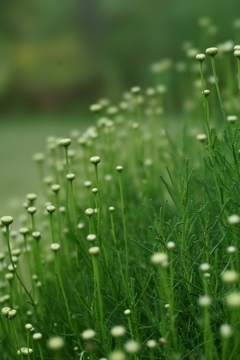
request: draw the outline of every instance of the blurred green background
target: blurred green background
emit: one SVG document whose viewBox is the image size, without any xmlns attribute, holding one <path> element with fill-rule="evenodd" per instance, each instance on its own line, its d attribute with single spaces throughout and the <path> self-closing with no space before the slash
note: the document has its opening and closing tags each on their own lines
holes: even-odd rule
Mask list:
<svg viewBox="0 0 240 360">
<path fill-rule="evenodd" d="M 233 23 L 240 15 L 240 0 L 77 0 L 9 0 L 1 0 L 0 5 L 0 107 L 1 111 L 0 152 L 1 169 L 0 182 L 0 204 L 1 216 L 11 212 L 14 206 L 29 192 L 38 192 L 36 168 L 32 160 L 32 154 L 44 150 L 46 136 L 53 135 L 67 137 L 72 129 L 79 129 L 92 122 L 92 117 L 88 110 L 90 105 L 100 98 L 110 98 L 117 103 L 120 99 L 122 93 L 134 85 L 144 87 L 153 85 L 152 75 L 149 70 L 151 64 L 164 58 L 170 58 L 177 61 L 184 57 L 183 42 L 190 41 L 202 52 L 208 47 L 230 39 L 236 43 L 240 42 L 239 29 L 234 28 Z M 204 16 L 212 20 L 205 30 L 205 36 L 200 36 L 199 21 Z"/>
</svg>

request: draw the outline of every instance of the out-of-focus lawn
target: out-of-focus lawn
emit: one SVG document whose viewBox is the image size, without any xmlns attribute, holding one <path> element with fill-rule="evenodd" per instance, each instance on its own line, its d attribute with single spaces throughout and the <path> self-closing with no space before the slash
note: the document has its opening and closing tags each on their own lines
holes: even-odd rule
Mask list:
<svg viewBox="0 0 240 360">
<path fill-rule="evenodd" d="M 1 165 L 0 180 L 0 216 L 15 214 L 19 214 L 19 208 L 25 199 L 25 195 L 30 192 L 39 192 L 39 183 L 37 167 L 32 158 L 34 153 L 39 152 L 46 152 L 46 140 L 48 136 L 69 137 L 72 130 L 83 130 L 87 122 L 86 118 L 81 118 L 78 116 L 71 116 L 54 120 L 49 118 L 37 116 L 32 118 L 30 122 L 29 119 L 13 119 L 6 121 L 2 121 L 0 128 L 0 161 Z"/>
</svg>

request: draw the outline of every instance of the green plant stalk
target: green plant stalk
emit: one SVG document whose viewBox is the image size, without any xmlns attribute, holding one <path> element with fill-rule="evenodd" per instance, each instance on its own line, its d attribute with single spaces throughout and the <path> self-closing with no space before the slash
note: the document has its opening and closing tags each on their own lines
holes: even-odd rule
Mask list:
<svg viewBox="0 0 240 360">
<path fill-rule="evenodd" d="M 92 231 L 92 216 L 90 216 L 88 217 L 89 227 L 89 234 L 90 234 L 94 233 Z"/>
<path fill-rule="evenodd" d="M 170 311 L 171 325 L 171 332 L 173 341 L 174 349 L 176 352 L 178 349 L 178 344 L 175 326 L 174 307 L 174 276 L 173 259 L 173 255 L 171 250 L 170 253 L 170 261 L 169 265 L 170 271 L 170 290 L 169 287 L 167 292 L 168 294 L 168 303 L 170 304 L 169 313 Z M 165 272 L 167 276 L 167 272 L 165 270 Z"/>
<path fill-rule="evenodd" d="M 238 66 L 238 82 L 239 96 L 240 98 L 240 58 L 237 58 Z"/>
<path fill-rule="evenodd" d="M 36 315 L 40 321 L 42 321 L 41 320 L 37 311 L 36 306 L 32 297 L 29 291 L 28 291 L 23 283 L 20 278 L 18 274 L 17 269 L 14 268 L 14 264 L 12 260 L 10 245 L 9 236 L 9 225 L 6 225 L 6 237 L 8 249 L 9 256 L 10 258 L 10 262 L 14 270 L 14 274 L 15 274 L 17 278 L 27 295 L 30 300 L 31 304 L 34 308 Z"/>
<path fill-rule="evenodd" d="M 106 337 L 105 329 L 104 324 L 103 306 L 102 295 L 101 291 L 99 275 L 98 262 L 97 256 L 92 256 L 93 269 L 94 275 L 94 281 L 95 291 L 97 291 L 98 297 L 98 306 L 100 317 L 100 324 L 102 340 L 105 341 Z M 97 309 L 97 306 L 96 307 Z"/>
<path fill-rule="evenodd" d="M 51 235 L 52 243 L 55 243 L 55 234 L 54 230 L 53 217 L 53 213 L 49 213 L 49 219 L 50 227 Z"/>
<path fill-rule="evenodd" d="M 36 231 L 35 230 L 35 223 L 34 214 L 30 214 L 31 220 L 31 224 L 32 232 Z"/>
<path fill-rule="evenodd" d="M 216 174 L 212 165 L 214 164 L 212 153 L 213 153 L 213 148 L 211 136 L 209 122 L 209 117 L 210 119 L 209 112 L 209 106 L 207 97 L 204 97 L 205 111 L 205 119 L 207 128 L 207 132 L 209 147 L 209 153 L 211 164 L 211 168 L 215 184 L 215 185 L 219 200 L 219 203 L 222 203 L 221 196 L 221 195 L 218 182 L 216 176 Z"/>
<path fill-rule="evenodd" d="M 76 209 L 75 199 L 74 196 L 73 185 L 73 181 L 70 181 L 70 190 L 71 194 L 72 206 L 73 215 L 74 223 L 74 229 L 75 235 L 76 237 L 77 228 L 76 230 L 77 224 Z"/>
<path fill-rule="evenodd" d="M 37 265 L 39 276 L 40 274 L 40 280 L 44 286 L 45 283 L 45 279 L 43 275 L 42 265 L 41 261 L 39 245 L 39 241 L 37 240 L 35 240 L 34 243 L 34 247 L 36 258 Z"/>
<path fill-rule="evenodd" d="M 218 79 L 216 73 L 215 59 L 214 56 L 211 56 L 211 60 L 213 73 L 215 82 L 216 89 L 217 93 L 220 106 L 224 120 L 227 122 L 227 118 L 224 108 L 221 95 L 218 83 Z"/>
<path fill-rule="evenodd" d="M 70 326 L 75 333 L 75 330 L 72 323 L 71 314 L 69 308 L 68 302 L 66 296 L 62 281 L 61 276 L 59 270 L 58 260 L 57 256 L 57 252 L 54 252 L 55 264 L 56 277 L 57 277 L 60 287 L 64 301 L 67 312 L 67 315 Z"/>
<path fill-rule="evenodd" d="M 66 178 L 65 182 L 66 180 L 66 207 L 67 215 L 69 218 L 69 213 L 68 198 L 68 179 Z M 65 147 L 65 151 L 66 167 L 66 175 L 68 174 L 69 168 L 68 152 L 68 147 Z"/>
<path fill-rule="evenodd" d="M 213 360 L 213 340 L 211 331 L 210 324 L 209 312 L 207 307 L 205 307 L 204 310 L 204 339 L 205 355 L 208 360 Z"/>
<path fill-rule="evenodd" d="M 97 224 L 98 230 L 98 236 L 101 238 L 101 206 L 101 200 L 99 184 L 98 171 L 98 169 L 97 164 L 94 164 L 95 171 L 95 175 L 98 192 L 97 195 L 97 205 L 98 203 L 97 210 L 97 220 L 98 226 Z"/>
<path fill-rule="evenodd" d="M 29 330 L 27 330 L 27 348 L 31 347 L 30 346 L 30 337 Z M 28 360 L 30 360 L 30 355 L 28 352 L 28 356 L 27 354 L 28 357 Z"/>
<path fill-rule="evenodd" d="M 118 260 L 118 264 L 122 280 L 123 284 L 126 290 L 126 284 L 123 273 L 122 268 L 122 263 L 121 261 L 119 247 L 118 249 L 117 243 L 115 229 L 114 221 L 113 220 L 113 216 L 112 212 L 110 212 L 111 226 L 111 230 L 114 243 L 114 244 L 116 251 Z"/>
<path fill-rule="evenodd" d="M 33 275 L 32 268 L 30 258 L 30 256 L 27 245 L 27 235 L 25 234 L 23 234 L 24 240 L 24 247 L 27 258 L 27 261 L 28 265 L 31 278 L 32 283 L 33 285 L 32 276 Z"/>
<path fill-rule="evenodd" d="M 122 218 L 124 233 L 125 254 L 126 256 L 126 265 L 125 269 L 126 273 L 126 280 L 125 282 L 127 287 L 128 285 L 128 270 L 129 258 L 128 251 L 127 234 L 126 224 L 125 211 L 123 195 L 122 184 L 121 172 L 119 172 L 119 185 L 121 202 L 122 214 Z"/>
<path fill-rule="evenodd" d="M 40 342 L 38 342 L 38 350 L 40 355 L 40 359 L 43 360 L 44 360 L 41 347 Z"/>
<path fill-rule="evenodd" d="M 18 336 L 15 325 L 13 318 L 11 321 L 12 325 L 13 332 L 15 339 L 17 347 L 17 350 L 20 350 L 20 348 L 20 345 Z M 21 360 L 23 360 L 23 356 L 21 352 L 21 350 L 20 352 L 20 354 Z"/>
</svg>

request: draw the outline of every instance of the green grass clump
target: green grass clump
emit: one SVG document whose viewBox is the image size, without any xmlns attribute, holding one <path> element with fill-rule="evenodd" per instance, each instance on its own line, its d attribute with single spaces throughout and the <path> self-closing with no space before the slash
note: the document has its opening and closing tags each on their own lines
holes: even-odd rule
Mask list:
<svg viewBox="0 0 240 360">
<path fill-rule="evenodd" d="M 145 95 L 138 86 L 125 94 L 118 106 L 109 105 L 107 101 L 91 106 L 96 122 L 78 137 L 59 139 L 49 137 L 46 155 L 36 153 L 34 158 L 39 168 L 40 186 L 38 194 L 28 193 L 20 218 L 20 231 L 14 230 L 15 221 L 9 216 L 2 217 L 0 301 L 2 305 L 0 336 L 1 359 L 99 359 L 121 360 L 129 359 L 235 359 L 239 354 L 240 339 L 239 240 L 240 208 L 239 133 L 237 118 L 239 106 L 236 59 L 222 46 L 222 51 L 208 49 L 207 54 L 211 57 L 214 77 L 207 80 L 212 73 L 210 60 L 202 54 L 191 57 L 174 73 L 173 64 L 165 61 L 154 72 L 157 86 L 147 89 Z M 171 75 L 181 90 L 176 101 L 168 95 L 167 87 L 171 82 Z M 171 108 L 180 104 L 182 115 L 175 115 Z M 233 62 L 233 72 L 225 66 Z"/>
</svg>

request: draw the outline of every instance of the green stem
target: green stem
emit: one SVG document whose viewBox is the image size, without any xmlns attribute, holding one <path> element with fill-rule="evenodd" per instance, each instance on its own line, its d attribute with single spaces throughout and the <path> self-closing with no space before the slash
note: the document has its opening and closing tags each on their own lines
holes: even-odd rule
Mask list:
<svg viewBox="0 0 240 360">
<path fill-rule="evenodd" d="M 216 73 L 215 59 L 214 56 L 211 56 L 211 59 L 213 72 L 215 83 L 217 93 L 220 106 L 224 120 L 227 121 L 227 119 L 223 104 L 220 91 L 218 83 L 218 79 Z"/>
<path fill-rule="evenodd" d="M 122 181 L 121 176 L 121 172 L 119 172 L 119 185 L 120 191 L 121 203 L 122 213 L 122 217 L 124 232 L 124 241 L 125 245 L 126 263 L 126 286 L 128 283 L 128 251 L 127 234 L 126 224 L 125 211 L 124 202 L 123 198 Z"/>
</svg>

